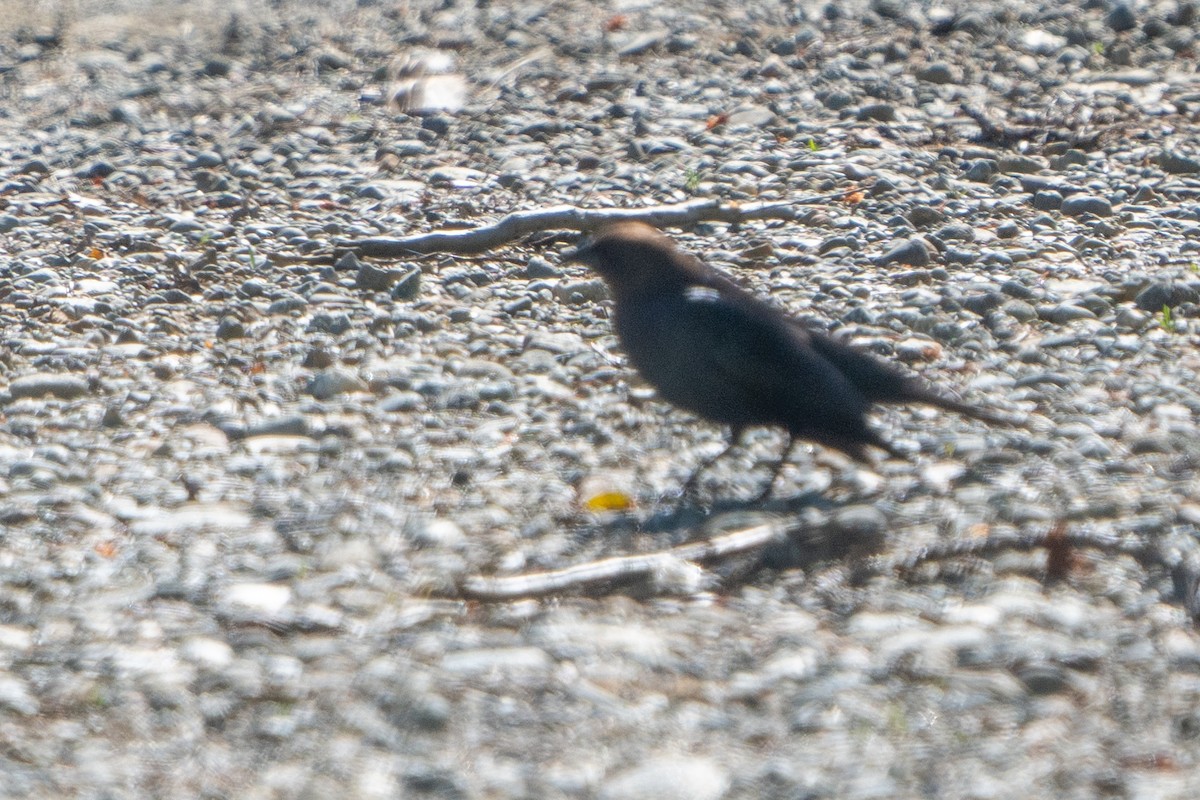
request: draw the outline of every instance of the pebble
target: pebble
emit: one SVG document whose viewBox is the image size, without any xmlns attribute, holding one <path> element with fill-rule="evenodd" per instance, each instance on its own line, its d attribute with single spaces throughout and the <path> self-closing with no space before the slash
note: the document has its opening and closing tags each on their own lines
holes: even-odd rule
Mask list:
<svg viewBox="0 0 1200 800">
<path fill-rule="evenodd" d="M 1041 211 L 1051 211 L 1063 209 L 1064 200 L 1063 195 L 1057 191 L 1051 190 L 1041 190 L 1034 195 L 1032 203 L 1034 208 Z"/>
<path fill-rule="evenodd" d="M 1200 282 L 1184 282 L 1165 280 L 1159 280 L 1149 284 L 1137 294 L 1134 300 L 1135 305 L 1141 310 L 1152 313 L 1158 313 L 1165 307 L 1173 308 L 1183 304 L 1200 302 Z"/>
<path fill-rule="evenodd" d="M 893 122 L 896 118 L 896 109 L 891 103 L 870 103 L 860 107 L 856 113 L 856 118 L 861 121 Z"/>
<path fill-rule="evenodd" d="M 37 373 L 14 378 L 8 386 L 7 390 L 12 399 L 45 397 L 50 396 L 65 400 L 77 399 L 90 393 L 91 389 L 87 380 L 79 376 L 59 373 Z"/>
<path fill-rule="evenodd" d="M 729 779 L 725 771 L 710 759 L 695 757 L 660 756 L 649 758 L 604 780 L 596 796 L 602 800 L 716 800 L 724 796 L 729 786 Z"/>
<path fill-rule="evenodd" d="M 312 395 L 315 399 L 324 400 L 355 392 L 364 392 L 368 390 L 366 383 L 356 375 L 338 368 L 328 368 L 321 371 L 312 377 L 305 387 L 306 393 Z"/>
<path fill-rule="evenodd" d="M 364 263 L 359 266 L 355 281 L 356 288 L 367 291 L 387 291 L 406 275 L 405 270 L 395 269 L 383 269 L 368 263 Z"/>
<path fill-rule="evenodd" d="M 534 256 L 527 261 L 524 272 L 525 277 L 531 279 L 558 278 L 561 274 L 561 270 L 554 266 L 547 260 L 538 256 Z"/>
<path fill-rule="evenodd" d="M 931 261 L 930 249 L 923 239 L 915 238 L 898 244 L 884 254 L 875 259 L 876 266 L 882 266 L 897 263 L 920 267 L 928 265 Z"/>
<path fill-rule="evenodd" d="M 918 69 L 915 74 L 918 79 L 930 83 L 942 85 L 961 82 L 961 77 L 952 65 L 942 62 L 933 62 Z"/>
<path fill-rule="evenodd" d="M 1061 204 L 1061 212 L 1068 216 L 1079 216 L 1085 214 L 1103 217 L 1107 217 L 1113 215 L 1113 210 L 1109 201 L 1103 198 L 1089 195 L 1075 195 L 1063 200 Z"/>
<path fill-rule="evenodd" d="M 990 159 L 976 159 L 968 164 L 964 173 L 964 178 L 969 181 L 984 183 L 990 180 L 997 171 L 997 165 L 995 161 Z"/>
<path fill-rule="evenodd" d="M 1168 174 L 1189 174 L 1200 173 L 1200 159 L 1183 155 L 1169 151 L 1164 151 L 1157 158 L 1158 167 Z"/>
<path fill-rule="evenodd" d="M 394 300 L 414 300 L 420 292 L 422 274 L 420 269 L 410 269 L 395 280 L 392 288 L 391 295 Z"/>
<path fill-rule="evenodd" d="M 1103 20 L 1107 26 L 1118 33 L 1130 31 L 1137 27 L 1137 17 L 1128 3 L 1122 2 L 1116 2 Z"/>
</svg>

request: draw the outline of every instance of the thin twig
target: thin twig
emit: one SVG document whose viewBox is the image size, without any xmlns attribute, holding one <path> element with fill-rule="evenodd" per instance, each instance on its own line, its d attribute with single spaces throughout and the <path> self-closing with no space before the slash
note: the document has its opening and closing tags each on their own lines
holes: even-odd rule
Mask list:
<svg viewBox="0 0 1200 800">
<path fill-rule="evenodd" d="M 700 588 L 706 576 L 690 565 L 694 562 L 712 561 L 758 549 L 783 537 L 786 532 L 780 527 L 768 523 L 699 542 L 689 543 L 658 552 L 609 558 L 556 570 L 499 577 L 470 576 L 460 584 L 460 593 L 464 598 L 492 602 L 531 598 L 579 590 L 599 584 L 636 580 L 657 582 L 661 590 Z"/>
<path fill-rule="evenodd" d="M 478 254 L 512 243 L 529 234 L 550 229 L 589 231 L 616 221 L 642 221 L 658 227 L 682 227 L 706 221 L 737 223 L 760 219 L 796 219 L 796 206 L 824 202 L 845 197 L 847 189 L 830 194 L 785 201 L 746 203 L 728 202 L 713 198 L 693 200 L 680 203 L 639 208 L 615 208 L 587 209 L 566 205 L 510 213 L 493 223 L 474 228 L 428 232 L 399 238 L 387 237 L 336 240 L 337 247 L 354 251 L 360 256 L 384 258 L 400 258 L 436 252 L 463 254 Z"/>
</svg>

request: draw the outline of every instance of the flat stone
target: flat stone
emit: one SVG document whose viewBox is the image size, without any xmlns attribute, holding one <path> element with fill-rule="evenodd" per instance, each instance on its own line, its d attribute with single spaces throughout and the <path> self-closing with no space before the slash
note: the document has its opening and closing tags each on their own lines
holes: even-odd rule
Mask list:
<svg viewBox="0 0 1200 800">
<path fill-rule="evenodd" d="M 61 373 L 38 373 L 15 378 L 8 386 L 8 391 L 13 399 L 52 396 L 66 400 L 79 398 L 89 393 L 90 389 L 88 381 L 76 375 Z"/>
</svg>

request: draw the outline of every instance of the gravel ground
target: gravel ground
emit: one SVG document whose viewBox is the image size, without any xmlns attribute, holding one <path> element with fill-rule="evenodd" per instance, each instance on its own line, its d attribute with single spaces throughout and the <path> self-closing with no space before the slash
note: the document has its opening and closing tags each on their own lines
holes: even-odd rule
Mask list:
<svg viewBox="0 0 1200 800">
<path fill-rule="evenodd" d="M 7 798 L 688 798 L 1194 798 L 1200 790 L 1200 640 L 1196 628 L 1200 509 L 1200 168 L 1197 6 L 1194 2 L 739 2 L 356 2 L 8 2 L 0 30 L 0 796 Z M 821 196 L 791 221 L 697 225 L 671 235 L 762 294 L 969 399 L 1026 418 L 1008 430 L 925 409 L 887 409 L 876 425 L 914 456 L 863 469 L 818 448 L 800 449 L 767 506 L 749 504 L 783 438 L 768 430 L 706 475 L 699 504 L 675 507 L 672 493 L 723 432 L 660 404 L 620 359 L 602 285 L 560 257 L 575 236 L 556 230 L 483 255 L 361 259 L 334 242 L 485 224 L 508 212 L 562 204 L 625 208 L 703 198 L 794 201 Z M 455 589 L 466 576 L 521 573 L 654 550 L 767 521 L 791 530 L 791 539 L 686 580 L 503 603 L 465 602 Z M 1055 547 L 997 547 L 954 558 L 929 548 L 1048 535 Z M 593 510 L 605 496 L 632 500 L 628 509 Z"/>
</svg>

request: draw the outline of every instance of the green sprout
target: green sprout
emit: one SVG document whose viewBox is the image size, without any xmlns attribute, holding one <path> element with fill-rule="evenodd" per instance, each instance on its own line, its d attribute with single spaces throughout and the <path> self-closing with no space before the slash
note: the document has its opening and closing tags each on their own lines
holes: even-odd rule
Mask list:
<svg viewBox="0 0 1200 800">
<path fill-rule="evenodd" d="M 702 176 L 702 172 L 694 168 L 688 168 L 685 173 L 685 188 L 690 192 L 694 192 L 699 186 Z"/>
<path fill-rule="evenodd" d="M 1168 333 L 1174 333 L 1179 332 L 1180 328 L 1179 322 L 1174 319 L 1170 306 L 1164 304 L 1159 316 L 1159 323 L 1161 328 Z"/>
<path fill-rule="evenodd" d="M 87 700 L 88 704 L 97 709 L 107 709 L 111 704 L 112 700 L 108 692 L 102 687 L 98 685 L 93 685 L 88 693 Z"/>
<path fill-rule="evenodd" d="M 1097 41 L 1092 44 L 1091 48 L 1094 53 L 1099 56 L 1103 54 L 1105 49 L 1103 42 Z"/>
<path fill-rule="evenodd" d="M 820 147 L 814 137 L 810 137 L 807 142 L 807 146 L 810 152 L 815 152 L 819 151 Z"/>
</svg>

